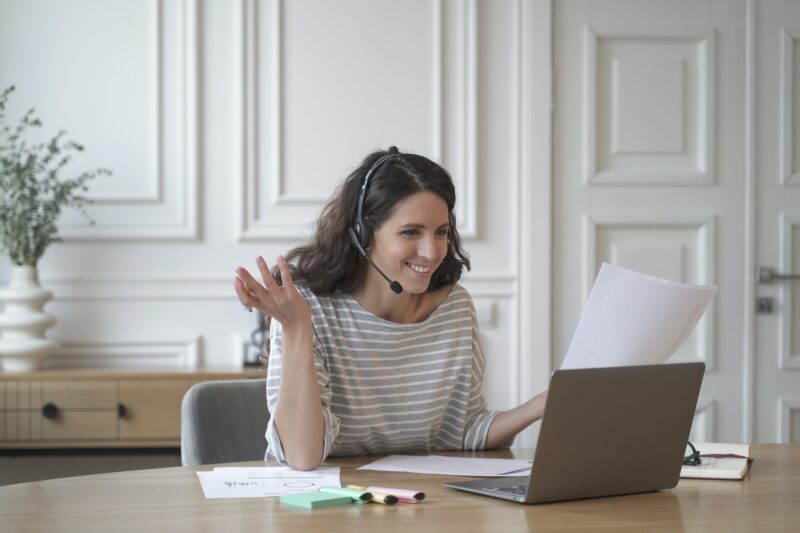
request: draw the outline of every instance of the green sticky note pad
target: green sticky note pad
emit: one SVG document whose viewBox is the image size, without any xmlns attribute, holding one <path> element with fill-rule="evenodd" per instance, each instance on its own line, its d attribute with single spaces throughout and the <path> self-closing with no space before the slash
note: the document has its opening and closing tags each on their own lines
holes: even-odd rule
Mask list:
<svg viewBox="0 0 800 533">
<path fill-rule="evenodd" d="M 283 504 L 306 508 L 317 508 L 351 504 L 353 501 L 351 497 L 321 492 L 307 492 L 280 496 L 280 502 Z"/>
</svg>

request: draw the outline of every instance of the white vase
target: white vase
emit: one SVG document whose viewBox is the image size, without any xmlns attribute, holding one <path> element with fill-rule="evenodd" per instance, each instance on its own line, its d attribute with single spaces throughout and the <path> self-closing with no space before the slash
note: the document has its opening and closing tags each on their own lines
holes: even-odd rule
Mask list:
<svg viewBox="0 0 800 533">
<path fill-rule="evenodd" d="M 36 267 L 28 266 L 13 266 L 10 283 L 0 291 L 0 304 L 4 304 L 4 309 L 0 316 L 0 357 L 4 371 L 21 372 L 42 368 L 43 359 L 56 353 L 59 348 L 59 343 L 44 337 L 45 331 L 56 323 L 56 319 L 43 311 L 43 305 L 54 297 L 52 292 L 41 288 Z"/>
</svg>

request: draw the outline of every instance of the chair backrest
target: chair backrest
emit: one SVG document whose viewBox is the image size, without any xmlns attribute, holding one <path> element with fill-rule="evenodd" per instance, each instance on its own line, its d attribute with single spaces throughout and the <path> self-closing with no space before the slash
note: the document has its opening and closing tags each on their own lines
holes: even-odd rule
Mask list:
<svg viewBox="0 0 800 533">
<path fill-rule="evenodd" d="M 265 435 L 269 415 L 266 404 L 266 379 L 249 379 L 247 380 L 209 381 L 193 385 L 183 397 L 181 411 L 181 458 L 183 466 L 264 459 L 267 445 Z"/>
</svg>

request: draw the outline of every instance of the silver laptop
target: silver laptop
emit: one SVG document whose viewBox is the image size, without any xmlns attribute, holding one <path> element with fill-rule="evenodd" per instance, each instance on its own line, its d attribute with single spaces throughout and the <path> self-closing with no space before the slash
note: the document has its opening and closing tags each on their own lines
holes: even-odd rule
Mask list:
<svg viewBox="0 0 800 533">
<path fill-rule="evenodd" d="M 645 492 L 672 488 L 677 485 L 705 368 L 703 362 L 566 370 L 555 371 L 551 378 L 546 408 L 530 473 L 526 476 L 482 479 L 444 484 L 452 488 L 523 503 L 540 503 Z"/>
</svg>

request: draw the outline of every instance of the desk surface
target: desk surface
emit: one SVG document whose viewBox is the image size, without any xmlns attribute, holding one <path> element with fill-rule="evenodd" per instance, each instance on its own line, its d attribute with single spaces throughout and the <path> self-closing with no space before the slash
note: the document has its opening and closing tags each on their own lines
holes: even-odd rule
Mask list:
<svg viewBox="0 0 800 533">
<path fill-rule="evenodd" d="M 539 505 L 525 505 L 464 493 L 443 487 L 441 482 L 458 478 L 428 475 L 387 473 L 353 469 L 375 458 L 331 459 L 325 466 L 341 466 L 343 484 L 408 486 L 426 491 L 428 497 L 422 504 L 349 506 L 310 510 L 281 506 L 276 498 L 205 500 L 195 470 L 212 470 L 212 466 L 165 468 L 58 479 L 0 487 L 0 531 L 271 531 L 340 531 L 353 532 L 420 531 L 526 531 L 532 529 L 631 531 L 653 530 L 726 531 L 798 531 L 800 527 L 800 444 L 767 445 L 752 445 L 754 461 L 744 481 L 682 480 L 675 489 L 662 492 Z M 487 452 L 475 454 L 449 454 L 491 457 L 510 457 L 510 452 Z M 518 458 L 531 458 L 531 450 L 519 450 L 512 452 Z M 263 461 L 239 464 L 263 466 Z"/>
</svg>

